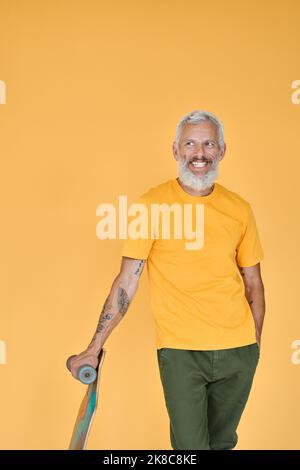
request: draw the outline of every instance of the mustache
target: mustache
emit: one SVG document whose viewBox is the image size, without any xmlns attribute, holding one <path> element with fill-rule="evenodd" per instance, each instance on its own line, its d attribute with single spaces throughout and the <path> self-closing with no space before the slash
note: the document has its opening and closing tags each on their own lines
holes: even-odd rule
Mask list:
<svg viewBox="0 0 300 470">
<path fill-rule="evenodd" d="M 196 161 L 201 162 L 211 162 L 215 161 L 213 159 L 209 159 L 205 157 L 197 158 L 199 157 L 194 157 L 190 159 L 189 162 L 194 162 L 194 161 L 198 162 Z"/>
</svg>

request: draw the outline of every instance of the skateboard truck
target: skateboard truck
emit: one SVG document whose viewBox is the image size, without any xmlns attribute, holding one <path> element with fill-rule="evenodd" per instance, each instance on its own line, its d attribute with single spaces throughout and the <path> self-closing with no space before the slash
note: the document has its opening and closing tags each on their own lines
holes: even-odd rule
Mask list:
<svg viewBox="0 0 300 470">
<path fill-rule="evenodd" d="M 88 384 L 88 385 L 92 383 L 96 380 L 97 376 L 97 372 L 92 366 L 83 364 L 85 365 L 80 366 L 77 372 L 77 379 L 84 384 Z M 71 363 L 72 359 L 76 357 L 76 355 L 71 355 L 67 360 L 66 365 L 69 371 L 71 370 Z"/>
</svg>

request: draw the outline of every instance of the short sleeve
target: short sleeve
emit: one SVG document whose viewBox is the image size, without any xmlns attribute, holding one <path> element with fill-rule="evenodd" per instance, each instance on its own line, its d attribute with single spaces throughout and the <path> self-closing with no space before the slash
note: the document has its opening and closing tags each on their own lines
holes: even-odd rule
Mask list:
<svg viewBox="0 0 300 470">
<path fill-rule="evenodd" d="M 136 259 L 147 259 L 152 248 L 155 238 L 152 232 L 151 221 L 151 205 L 149 199 L 142 195 L 133 204 L 142 204 L 143 210 L 147 211 L 147 215 L 148 216 L 144 217 L 143 213 L 139 211 L 133 216 L 128 216 L 127 233 L 127 238 L 123 241 L 121 251 L 121 256 L 128 257 Z M 143 236 L 136 237 L 138 234 L 133 237 L 129 236 L 136 232 L 141 232 L 141 224 L 145 224 L 143 226 L 144 229 Z M 130 228 L 130 223 L 131 224 L 131 231 Z M 139 218 L 139 221 L 136 219 Z"/>
<path fill-rule="evenodd" d="M 260 262 L 264 257 L 264 253 L 261 244 L 253 211 L 249 203 L 247 203 L 246 218 L 243 233 L 240 240 L 236 250 L 236 259 L 238 266 L 243 267 L 247 267 L 252 266 Z"/>
</svg>

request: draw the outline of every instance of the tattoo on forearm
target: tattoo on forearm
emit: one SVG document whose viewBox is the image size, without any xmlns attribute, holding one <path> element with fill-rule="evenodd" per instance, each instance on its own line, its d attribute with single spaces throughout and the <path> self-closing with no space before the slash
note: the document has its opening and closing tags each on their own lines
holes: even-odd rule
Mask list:
<svg viewBox="0 0 300 470">
<path fill-rule="evenodd" d="M 104 323 L 112 318 L 112 314 L 108 312 L 112 307 L 112 306 L 109 302 L 108 298 L 107 298 L 102 309 L 99 321 L 96 331 L 98 333 L 104 330 L 105 326 Z"/>
<path fill-rule="evenodd" d="M 96 331 L 91 342 L 92 345 L 95 341 L 96 335 L 101 332 L 105 330 L 108 322 L 113 319 L 113 314 L 112 310 L 113 306 L 108 297 L 107 298 L 101 312 L 99 320 Z M 117 301 L 119 310 L 119 312 L 123 317 L 126 312 L 128 308 L 129 304 L 129 298 L 125 289 L 121 287 L 118 287 Z"/>
<path fill-rule="evenodd" d="M 121 287 L 119 287 L 118 290 L 118 298 L 119 314 L 120 312 L 123 316 L 126 312 L 128 308 L 129 304 L 129 298 L 125 289 Z"/>
<path fill-rule="evenodd" d="M 145 263 L 145 260 L 141 260 L 139 263 L 139 265 L 137 269 L 137 270 L 133 273 L 137 275 L 141 273 L 142 270 Z"/>
</svg>

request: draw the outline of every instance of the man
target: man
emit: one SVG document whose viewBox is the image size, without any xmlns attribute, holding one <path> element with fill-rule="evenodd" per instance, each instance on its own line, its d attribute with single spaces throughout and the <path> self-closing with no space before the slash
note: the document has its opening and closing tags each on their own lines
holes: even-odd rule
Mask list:
<svg viewBox="0 0 300 470">
<path fill-rule="evenodd" d="M 170 420 L 170 441 L 173 449 L 233 449 L 237 442 L 237 427 L 248 398 L 259 358 L 260 342 L 265 310 L 264 289 L 260 271 L 260 261 L 264 258 L 251 205 L 240 196 L 216 182 L 219 162 L 224 158 L 226 148 L 221 121 L 212 113 L 197 110 L 184 116 L 178 124 L 172 149 L 179 168 L 179 176 L 150 189 L 138 199 L 148 207 L 154 203 L 204 205 L 204 241 L 200 249 L 187 250 L 184 238 L 163 238 L 160 233 L 144 239 L 126 239 L 123 245 L 121 269 L 114 281 L 103 308 L 95 335 L 87 349 L 73 360 L 71 373 L 76 377 L 77 368 L 84 363 L 96 367 L 98 361 L 97 357 L 106 339 L 125 314 L 137 290 L 139 280 L 146 261 L 151 291 L 151 305 L 155 319 L 158 362 L 166 406 Z"/>
</svg>

